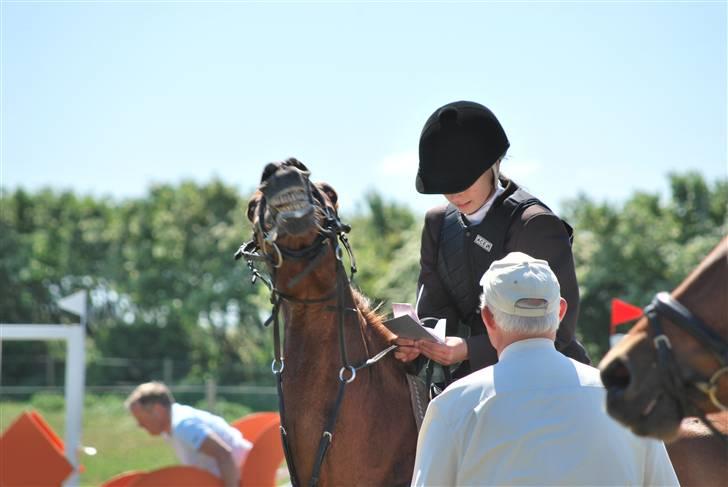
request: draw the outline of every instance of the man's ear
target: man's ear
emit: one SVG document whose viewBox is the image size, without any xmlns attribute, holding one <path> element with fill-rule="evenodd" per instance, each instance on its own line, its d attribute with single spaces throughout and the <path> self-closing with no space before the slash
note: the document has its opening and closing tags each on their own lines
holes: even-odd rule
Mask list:
<svg viewBox="0 0 728 487">
<path fill-rule="evenodd" d="M 496 327 L 493 315 L 489 308 L 485 305 L 481 310 L 481 316 L 482 320 L 486 327 L 486 331 L 490 334 L 492 329 Z"/>
<path fill-rule="evenodd" d="M 326 194 L 336 210 L 338 210 L 338 196 L 336 190 L 332 186 L 325 182 L 320 182 L 315 185 L 325 194 Z"/>
<path fill-rule="evenodd" d="M 568 308 L 568 304 L 566 300 L 562 297 L 560 299 L 559 318 L 559 322 L 562 322 L 561 321 L 565 315 Z"/>
</svg>

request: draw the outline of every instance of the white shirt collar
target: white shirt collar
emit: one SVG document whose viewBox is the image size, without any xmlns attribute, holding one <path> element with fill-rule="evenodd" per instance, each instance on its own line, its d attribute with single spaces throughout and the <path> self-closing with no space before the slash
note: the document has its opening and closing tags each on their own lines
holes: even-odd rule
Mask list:
<svg viewBox="0 0 728 487">
<path fill-rule="evenodd" d="M 480 208 L 471 214 L 465 215 L 468 221 L 472 225 L 476 225 L 480 223 L 484 218 L 487 212 L 490 208 L 495 200 L 504 190 L 504 188 L 501 183 L 499 178 L 496 183 L 496 187 L 493 193 Z"/>
<path fill-rule="evenodd" d="M 524 352 L 528 353 L 528 351 L 537 348 L 554 348 L 554 341 L 547 338 L 542 338 L 531 338 L 517 341 L 510 344 L 503 349 L 499 357 L 499 361 L 502 361 L 506 356 L 517 355 Z"/>
</svg>

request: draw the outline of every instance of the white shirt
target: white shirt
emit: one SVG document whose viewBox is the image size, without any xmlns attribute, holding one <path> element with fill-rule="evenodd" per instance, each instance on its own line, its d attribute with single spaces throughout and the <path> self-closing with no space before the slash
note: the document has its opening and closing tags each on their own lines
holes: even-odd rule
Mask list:
<svg viewBox="0 0 728 487">
<path fill-rule="evenodd" d="M 504 188 L 501 183 L 499 179 L 496 182 L 496 187 L 493 193 L 480 208 L 471 214 L 465 215 L 468 221 L 472 225 L 476 225 L 480 223 L 483 219 L 497 197 L 504 192 Z"/>
<path fill-rule="evenodd" d="M 637 437 L 608 416 L 605 410 L 605 391 L 601 383 L 598 370 L 570 359 L 555 350 L 553 340 L 537 338 L 512 343 L 503 351 L 497 364 L 477 371 L 455 382 L 429 404 L 419 436 L 413 482 L 414 486 L 491 485 L 577 485 L 582 486 L 679 485 L 663 443 L 657 440 Z"/>
<path fill-rule="evenodd" d="M 239 470 L 253 445 L 248 440 L 244 439 L 240 431 L 230 425 L 222 418 L 205 411 L 177 403 L 173 403 L 171 407 L 171 435 L 164 434 L 164 438 L 172 445 L 180 462 L 185 465 L 195 466 L 208 471 L 214 475 L 220 477 L 221 473 L 214 458 L 199 451 L 200 447 L 210 432 L 216 433 L 231 449 L 236 466 Z"/>
</svg>

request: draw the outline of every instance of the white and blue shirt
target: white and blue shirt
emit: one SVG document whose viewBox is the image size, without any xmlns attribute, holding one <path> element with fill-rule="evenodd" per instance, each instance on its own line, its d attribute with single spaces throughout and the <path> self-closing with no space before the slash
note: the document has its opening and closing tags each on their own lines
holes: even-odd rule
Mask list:
<svg viewBox="0 0 728 487">
<path fill-rule="evenodd" d="M 674 486 L 678 481 L 663 443 L 657 440 L 638 437 L 609 417 L 605 409 L 605 392 L 597 369 L 567 358 L 556 350 L 552 340 L 536 338 L 515 342 L 503 349 L 497 364 L 477 371 L 455 382 L 429 404 L 419 436 L 413 486 L 495 485 L 525 485 L 622 486 L 635 485 Z"/>
<path fill-rule="evenodd" d="M 229 424 L 221 417 L 199 409 L 177 403 L 173 403 L 171 407 L 171 433 L 162 435 L 172 445 L 180 462 L 185 465 L 195 466 L 208 471 L 219 477 L 221 473 L 214 458 L 199 451 L 200 446 L 212 431 L 231 448 L 234 461 L 239 470 L 252 446 L 251 442 L 243 438 L 241 432 Z"/>
</svg>

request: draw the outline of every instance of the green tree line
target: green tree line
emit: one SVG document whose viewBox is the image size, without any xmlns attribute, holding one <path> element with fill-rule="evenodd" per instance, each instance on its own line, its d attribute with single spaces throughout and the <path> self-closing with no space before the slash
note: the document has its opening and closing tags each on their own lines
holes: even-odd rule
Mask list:
<svg viewBox="0 0 728 487">
<path fill-rule="evenodd" d="M 252 232 L 244 215 L 248 196 L 219 181 L 202 184 L 190 182 L 155 186 L 143 197 L 120 201 L 49 190 L 30 192 L 19 189 L 2 196 L 0 218 L 0 321 L 4 323 L 54 323 L 75 321 L 56 307 L 57 299 L 83 288 L 91 295 L 88 348 L 88 384 L 132 384 L 160 376 L 160 362 L 167 358 L 178 381 L 193 383 L 213 376 L 219 383 L 270 382 L 271 336 L 261 324 L 271 312 L 265 287 L 252 284 L 246 265 L 232 260 L 233 252 Z M 670 194 L 664 199 L 655 194 L 636 193 L 620 205 L 593 201 L 586 194 L 565 203 L 563 215 L 575 228 L 574 252 L 582 299 L 578 334 L 597 361 L 608 347 L 609 302 L 614 296 L 644 306 L 656 291 L 673 289 L 725 234 L 728 182 L 706 182 L 699 173 L 669 174 Z M 341 212 L 353 228 L 350 238 L 359 268 L 354 281 L 386 313 L 391 302 L 414 301 L 422 220 L 407 207 L 370 192 L 359 212 Z M 44 372 L 27 366 L 28 360 L 48 355 L 63 358 L 63 348 L 56 342 L 3 342 L 2 385 L 42 383 Z M 110 359 L 129 358 L 123 367 L 107 367 Z"/>
</svg>

